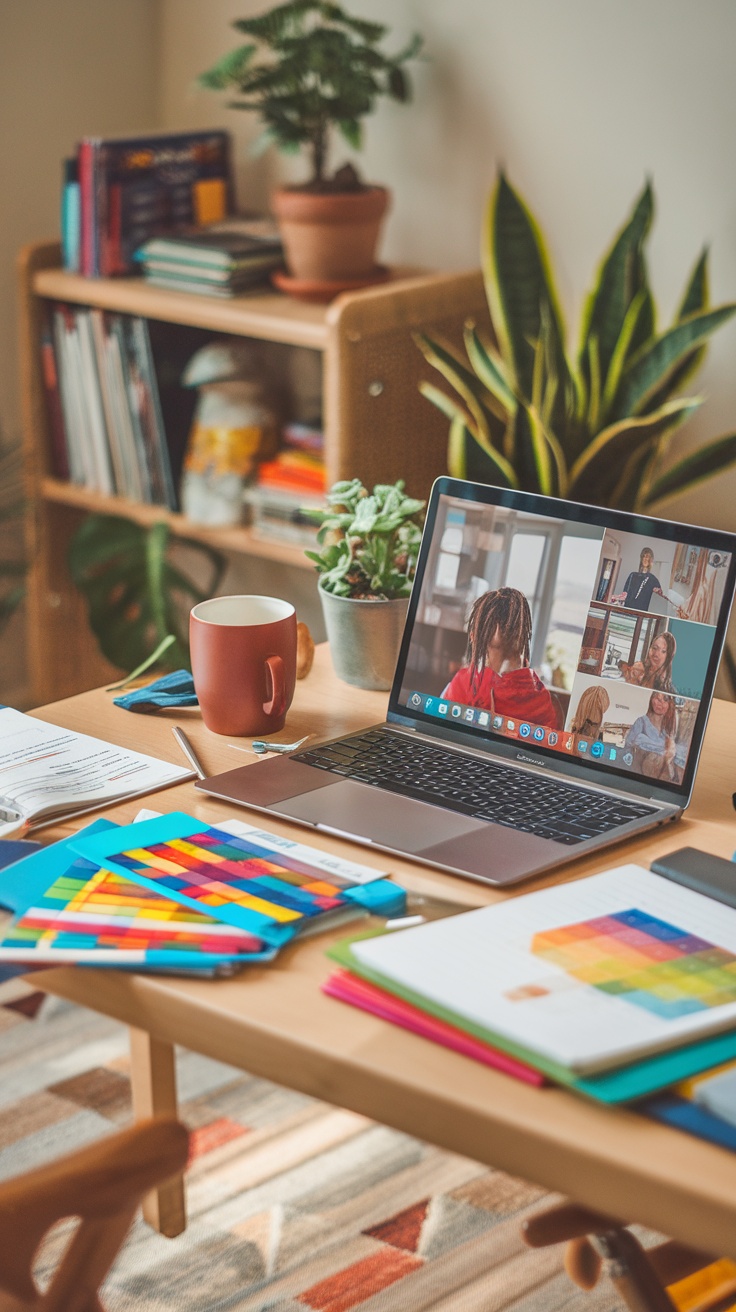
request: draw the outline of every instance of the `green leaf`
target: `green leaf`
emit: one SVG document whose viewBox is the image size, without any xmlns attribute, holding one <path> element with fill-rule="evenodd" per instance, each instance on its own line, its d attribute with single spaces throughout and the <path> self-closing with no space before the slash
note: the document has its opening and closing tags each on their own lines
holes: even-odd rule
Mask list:
<svg viewBox="0 0 736 1312">
<path fill-rule="evenodd" d="M 177 640 L 169 646 L 166 663 L 172 669 L 188 664 L 188 612 L 192 605 L 215 592 L 226 560 L 210 547 L 186 539 L 186 546 L 198 554 L 201 573 L 210 574 L 203 589 L 168 560 L 169 530 L 165 523 L 156 523 L 149 529 L 121 517 L 91 516 L 84 521 L 70 543 L 68 560 L 71 576 L 87 602 L 90 625 L 106 658 L 121 669 L 131 670 L 144 661 L 166 636 L 173 634 Z"/>
<path fill-rule="evenodd" d="M 124 680 L 107 688 L 106 691 L 118 691 L 123 689 L 158 662 L 165 653 L 176 641 L 175 635 L 169 633 L 151 654 L 126 676 Z"/>
<path fill-rule="evenodd" d="M 645 304 L 646 296 L 645 290 L 641 290 L 634 297 L 626 313 L 618 340 L 613 351 L 601 399 L 601 416 L 604 421 L 612 405 L 618 389 L 622 373 L 637 326 Z"/>
<path fill-rule="evenodd" d="M 645 412 L 648 403 L 669 381 L 692 349 L 705 343 L 712 333 L 736 313 L 736 304 L 727 304 L 713 310 L 695 314 L 672 327 L 643 347 L 624 370 L 611 414 L 618 418 Z"/>
<path fill-rule="evenodd" d="M 653 218 L 653 198 L 651 186 L 647 183 L 636 203 L 630 218 L 618 234 L 600 265 L 596 281 L 586 300 L 583 315 L 579 356 L 581 371 L 588 382 L 589 342 L 594 336 L 597 341 L 601 376 L 605 379 L 608 375 L 616 345 L 620 338 L 626 316 L 633 298 L 646 287 L 646 273 L 643 260 L 643 246 Z"/>
<path fill-rule="evenodd" d="M 652 483 L 648 491 L 647 504 L 689 491 L 697 484 L 730 467 L 736 462 L 736 433 L 727 435 L 712 441 L 686 456 Z"/>
<path fill-rule="evenodd" d="M 514 465 L 519 477 L 519 485 L 522 489 L 547 495 L 556 495 L 559 490 L 559 467 L 553 456 L 539 416 L 535 409 L 519 404 L 513 423 L 514 439 Z"/>
<path fill-rule="evenodd" d="M 469 360 L 476 374 L 487 391 L 498 400 L 503 412 L 513 414 L 516 408 L 517 400 L 506 376 L 503 362 L 490 344 L 482 339 L 473 323 L 468 321 L 464 329 L 464 341 Z"/>
<path fill-rule="evenodd" d="M 569 372 L 564 350 L 564 329 L 542 236 L 532 215 L 501 173 L 488 205 L 483 231 L 482 262 L 488 300 L 493 324 L 503 358 L 513 371 L 515 390 L 527 400 L 532 396 L 535 344 L 542 334 L 542 315 L 546 312 L 549 325 L 550 355 L 555 361 L 557 375 L 564 379 Z"/>
<path fill-rule="evenodd" d="M 213 90 L 223 90 L 234 84 L 238 84 L 249 67 L 258 47 L 252 44 L 248 44 L 237 48 L 224 55 L 211 69 L 198 76 L 197 83 L 202 87 Z"/>
<path fill-rule="evenodd" d="M 675 322 L 679 323 L 695 314 L 704 311 L 709 305 L 708 247 L 705 247 L 695 264 L 685 289 L 682 299 L 675 317 Z"/>
<path fill-rule="evenodd" d="M 493 412 L 485 401 L 483 385 L 478 378 L 460 362 L 451 350 L 422 333 L 414 333 L 414 339 L 430 365 L 437 369 L 456 390 L 472 416 L 479 434 L 490 444 L 498 445 L 503 439 L 505 425 Z"/>
<path fill-rule="evenodd" d="M 636 418 L 628 418 L 611 425 L 600 433 L 576 461 L 570 472 L 569 495 L 605 506 L 608 493 L 617 485 L 625 462 L 636 453 L 652 445 L 664 434 L 672 431 L 689 417 L 700 405 L 700 399 L 684 399 L 667 403 L 657 414 Z"/>
</svg>

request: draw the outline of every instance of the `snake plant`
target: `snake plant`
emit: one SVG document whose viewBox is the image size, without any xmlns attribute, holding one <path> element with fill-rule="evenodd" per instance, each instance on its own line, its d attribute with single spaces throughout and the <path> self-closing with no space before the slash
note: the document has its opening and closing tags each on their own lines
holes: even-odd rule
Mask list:
<svg viewBox="0 0 736 1312">
<path fill-rule="evenodd" d="M 419 390 L 449 418 L 448 468 L 454 476 L 635 511 L 684 491 L 736 462 L 736 432 L 720 437 L 674 462 L 667 457 L 672 434 L 699 408 L 703 398 L 680 394 L 701 363 L 709 336 L 736 312 L 736 304 L 709 306 L 707 250 L 701 254 L 688 280 L 672 325 L 658 331 L 644 248 L 653 218 L 653 193 L 648 183 L 602 262 L 584 307 L 579 349 L 570 351 L 542 234 L 524 202 L 501 173 L 489 201 L 483 229 L 482 266 L 493 334 L 492 338 L 469 321 L 464 328 L 465 360 L 444 343 L 419 333 L 414 336 L 425 357 L 452 387 L 452 394 L 425 381 Z"/>
</svg>

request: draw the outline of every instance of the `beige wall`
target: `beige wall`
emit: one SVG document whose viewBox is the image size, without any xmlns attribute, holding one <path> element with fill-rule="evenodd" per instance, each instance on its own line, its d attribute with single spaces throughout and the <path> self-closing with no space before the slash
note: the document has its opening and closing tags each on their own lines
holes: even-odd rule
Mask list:
<svg viewBox="0 0 736 1312">
<path fill-rule="evenodd" d="M 676 306 L 686 275 L 704 243 L 711 243 L 713 299 L 736 299 L 736 81 L 732 71 L 736 44 L 736 7 L 731 0 L 428 0 L 348 0 L 352 12 L 388 23 L 397 44 L 415 29 L 424 33 L 428 60 L 415 68 L 415 103 L 407 109 L 384 102 L 367 125 L 362 167 L 368 179 L 390 184 L 396 196 L 383 251 L 385 258 L 453 269 L 476 265 L 482 208 L 497 165 L 502 163 L 535 212 L 548 238 L 574 341 L 584 292 L 600 257 L 648 174 L 653 177 L 659 210 L 651 242 L 651 276 L 665 323 Z M 224 123 L 236 132 L 242 203 L 262 204 L 274 176 L 299 177 L 297 166 L 274 156 L 254 162 L 245 151 L 254 129 L 253 116 L 224 109 L 224 98 L 193 88 L 194 76 L 240 39 L 227 25 L 233 18 L 267 8 L 263 0 L 161 0 L 161 119 L 167 127 Z M 717 336 L 698 384 L 709 400 L 679 446 L 736 429 L 736 320 Z M 698 494 L 670 503 L 670 515 L 736 529 L 736 472 Z"/>
<path fill-rule="evenodd" d="M 15 261 L 18 248 L 27 242 L 58 235 L 61 159 L 73 153 L 78 138 L 85 134 L 145 130 L 156 124 L 158 0 L 0 0 L 0 281 L 0 429 L 13 438 L 19 431 L 16 360 Z"/>
</svg>

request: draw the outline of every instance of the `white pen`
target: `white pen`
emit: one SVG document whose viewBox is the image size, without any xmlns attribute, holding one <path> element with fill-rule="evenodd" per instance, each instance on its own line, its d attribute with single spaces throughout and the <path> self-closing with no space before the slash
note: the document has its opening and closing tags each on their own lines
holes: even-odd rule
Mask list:
<svg viewBox="0 0 736 1312">
<path fill-rule="evenodd" d="M 184 754 L 200 779 L 206 779 L 207 775 L 188 738 L 184 731 L 178 726 L 173 726 L 172 731 Z"/>
</svg>

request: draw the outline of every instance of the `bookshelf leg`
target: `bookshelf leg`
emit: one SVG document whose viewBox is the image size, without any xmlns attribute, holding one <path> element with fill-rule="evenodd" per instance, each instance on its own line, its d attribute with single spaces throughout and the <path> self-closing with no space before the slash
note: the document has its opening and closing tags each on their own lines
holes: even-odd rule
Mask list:
<svg viewBox="0 0 736 1312">
<path fill-rule="evenodd" d="M 161 1115 L 178 1115 L 174 1046 L 155 1038 L 145 1031 L 130 1026 L 131 1079 L 134 1119 L 141 1120 Z M 186 1229 L 185 1189 L 183 1176 L 178 1176 L 153 1190 L 143 1201 L 143 1216 L 152 1228 L 168 1237 L 175 1237 Z"/>
</svg>

